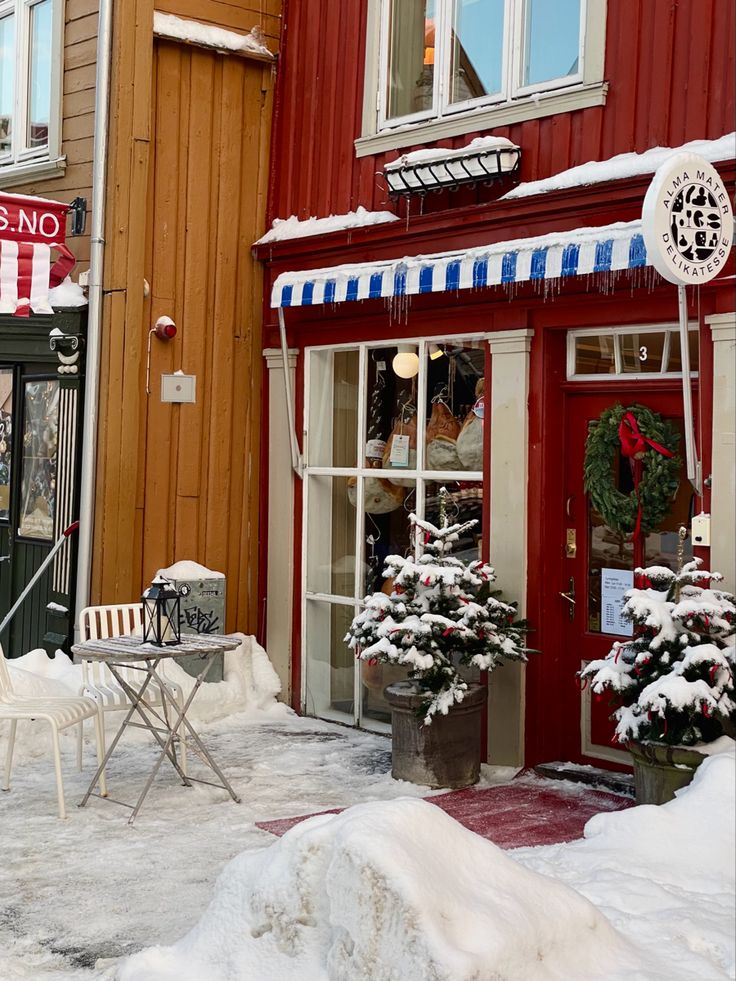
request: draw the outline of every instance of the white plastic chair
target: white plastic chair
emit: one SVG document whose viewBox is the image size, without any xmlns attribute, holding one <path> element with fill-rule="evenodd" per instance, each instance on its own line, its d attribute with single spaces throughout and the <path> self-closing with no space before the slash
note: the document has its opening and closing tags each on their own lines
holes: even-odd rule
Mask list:
<svg viewBox="0 0 736 981">
<path fill-rule="evenodd" d="M 79 624 L 80 641 L 95 640 L 134 634 L 142 629 L 142 606 L 140 602 L 136 604 L 124 604 L 89 607 L 81 610 Z M 129 709 L 131 703 L 126 693 L 103 662 L 82 660 L 83 683 L 79 694 L 94 700 L 101 713 Z M 160 686 L 152 682 L 147 685 L 144 698 L 151 707 L 164 707 L 164 701 Z M 131 687 L 138 689 L 145 677 L 143 672 L 133 667 L 116 669 Z M 183 692 L 180 686 L 167 680 L 167 686 L 180 710 L 183 706 Z M 186 740 L 183 731 L 179 738 L 182 771 L 186 774 L 187 770 Z M 77 756 L 78 768 L 82 767 L 82 733 L 80 728 Z"/>
<path fill-rule="evenodd" d="M 95 702 L 90 699 L 78 696 L 29 696 L 19 695 L 14 692 L 8 667 L 0 646 L 0 720 L 10 721 L 9 739 L 2 790 L 9 791 L 17 724 L 21 720 L 48 722 L 51 729 L 56 778 L 59 818 L 66 818 L 59 740 L 59 732 L 73 725 L 79 725 L 81 731 L 84 720 L 92 717 L 95 721 L 98 765 L 102 764 L 104 756 L 104 741 L 102 716 Z M 104 770 L 99 781 L 101 796 L 108 796 Z"/>
</svg>

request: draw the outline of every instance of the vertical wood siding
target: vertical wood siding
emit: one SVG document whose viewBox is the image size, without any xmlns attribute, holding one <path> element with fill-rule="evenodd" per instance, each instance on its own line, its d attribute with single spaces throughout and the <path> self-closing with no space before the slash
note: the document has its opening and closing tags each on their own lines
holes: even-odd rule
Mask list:
<svg viewBox="0 0 736 981">
<path fill-rule="evenodd" d="M 608 0 L 605 79 L 610 83 L 606 105 L 484 131 L 509 138 L 523 147 L 521 180 L 535 180 L 582 163 L 655 146 L 676 146 L 694 139 L 715 138 L 734 130 L 736 5 L 730 0 Z M 289 0 L 280 73 L 280 111 L 275 139 L 276 191 L 268 219 L 296 215 L 302 218 L 347 212 L 361 205 L 373 210 L 387 207 L 386 193 L 375 175 L 398 151 L 356 159 L 352 141 L 360 135 L 367 0 Z M 470 132 L 461 137 L 439 141 L 444 147 L 462 146 L 479 133 Z"/>
<path fill-rule="evenodd" d="M 137 37 L 151 0 L 117 7 L 113 118 L 105 308 L 93 599 L 105 602 L 135 599 L 159 567 L 190 558 L 228 576 L 227 628 L 256 632 L 258 530 L 258 469 L 260 421 L 262 276 L 249 248 L 264 229 L 273 80 L 271 66 L 168 41 Z M 197 376 L 197 403 L 175 406 L 160 402 L 160 374 L 180 370 Z M 260 12 L 224 3 L 176 3 L 176 10 L 203 19 L 231 6 L 231 20 L 220 25 L 247 31 L 260 20 Z M 175 339 L 166 343 L 153 339 L 150 398 L 145 395 L 146 346 L 149 327 L 163 314 L 173 317 L 179 330 Z M 150 284 L 150 297 L 143 299 L 143 278 Z M 277 30 L 276 16 L 267 21 Z"/>
</svg>

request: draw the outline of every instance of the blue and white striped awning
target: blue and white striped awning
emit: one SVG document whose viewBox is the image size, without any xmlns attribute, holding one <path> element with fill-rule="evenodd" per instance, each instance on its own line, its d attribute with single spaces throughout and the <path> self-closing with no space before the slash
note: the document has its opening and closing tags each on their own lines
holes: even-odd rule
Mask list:
<svg viewBox="0 0 736 981">
<path fill-rule="evenodd" d="M 569 277 L 641 268 L 648 265 L 640 220 L 508 241 L 465 250 L 283 273 L 274 282 L 271 299 L 271 307 L 302 306 L 472 289 L 530 281 L 561 280 Z"/>
</svg>

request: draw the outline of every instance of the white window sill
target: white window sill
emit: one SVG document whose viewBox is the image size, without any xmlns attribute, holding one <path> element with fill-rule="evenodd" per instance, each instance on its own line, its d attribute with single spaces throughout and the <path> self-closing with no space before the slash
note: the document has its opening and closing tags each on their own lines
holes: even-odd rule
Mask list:
<svg viewBox="0 0 736 981">
<path fill-rule="evenodd" d="M 66 157 L 60 157 L 53 159 L 30 160 L 14 164 L 0 165 L 0 188 L 11 188 L 19 184 L 39 180 L 51 179 L 62 175 L 66 168 Z"/>
<path fill-rule="evenodd" d="M 524 121 L 605 104 L 608 87 L 607 81 L 593 84 L 582 85 L 563 91 L 552 91 L 501 105 L 496 105 L 416 124 L 410 124 L 359 137 L 354 143 L 357 157 L 420 145 L 451 137 L 483 131 Z"/>
</svg>

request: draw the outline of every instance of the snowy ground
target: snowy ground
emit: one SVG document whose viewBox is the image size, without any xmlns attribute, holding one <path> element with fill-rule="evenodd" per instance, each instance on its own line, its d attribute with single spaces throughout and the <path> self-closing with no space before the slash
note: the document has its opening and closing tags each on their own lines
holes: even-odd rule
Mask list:
<svg viewBox="0 0 736 981">
<path fill-rule="evenodd" d="M 172 943 L 193 926 L 211 899 L 215 880 L 229 860 L 245 849 L 260 849 L 275 841 L 272 835 L 255 827 L 255 822 L 372 800 L 422 794 L 422 789 L 393 781 L 390 776 L 390 743 L 384 738 L 293 716 L 256 721 L 242 714 L 198 728 L 243 802 L 234 804 L 225 792 L 204 786 L 182 787 L 170 767 L 160 774 L 134 826 L 128 826 L 126 809 L 94 798 L 83 811 L 75 808 L 92 774 L 93 746 L 86 746 L 86 770 L 80 774 L 75 767 L 75 739 L 63 739 L 65 786 L 69 818 L 63 822 L 57 818 L 51 754 L 18 761 L 10 793 L 0 793 L 2 852 L 0 863 L 0 981 L 47 979 L 57 981 L 96 977 L 98 972 L 84 970 L 102 958 L 113 958 L 155 943 Z M 122 800 L 135 800 L 153 762 L 153 750 L 139 740 L 119 747 L 108 771 L 109 792 Z M 4 739 L 0 739 L 0 753 L 4 760 Z"/>
<path fill-rule="evenodd" d="M 70 817 L 63 823 L 55 816 L 53 766 L 38 736 L 22 747 L 11 793 L 0 795 L 0 823 L 3 847 L 0 862 L 0 981 L 82 981 L 89 978 L 184 981 L 176 962 L 187 945 L 115 963 L 117 959 L 145 948 L 174 945 L 189 932 L 189 946 L 203 937 L 211 944 L 206 911 L 212 902 L 215 913 L 233 882 L 241 904 L 251 903 L 258 877 L 272 889 L 286 883 L 284 918 L 309 869 L 306 900 L 325 895 L 325 870 L 342 860 L 343 876 L 336 901 L 343 917 L 354 900 L 353 933 L 377 914 L 365 892 L 350 894 L 350 883 L 364 884 L 371 876 L 351 874 L 345 856 L 384 877 L 395 891 L 434 911 L 439 947 L 419 931 L 413 969 L 426 949 L 438 964 L 455 963 L 472 921 L 474 942 L 495 922 L 503 924 L 509 888 L 518 912 L 506 925 L 511 937 L 523 919 L 526 939 L 558 910 L 561 946 L 548 961 L 548 973 L 496 974 L 514 981 L 535 977 L 575 981 L 634 981 L 723 981 L 734 978 L 733 919 L 733 758 L 718 761 L 721 776 L 665 808 L 638 808 L 592 820 L 587 841 L 504 853 L 427 804 L 404 801 L 304 823 L 277 841 L 254 822 L 365 802 L 423 796 L 423 789 L 392 781 L 387 739 L 293 716 L 265 698 L 241 698 L 246 679 L 230 676 L 230 705 L 246 704 L 246 711 L 197 726 L 244 802 L 236 806 L 222 791 L 200 786 L 185 790 L 170 771 L 162 771 L 134 827 L 128 827 L 126 810 L 96 799 L 84 810 L 75 809 L 91 773 L 91 745 L 84 775 L 74 769 L 75 738 L 62 740 Z M 197 981 L 325 981 L 349 976 L 327 972 L 327 959 L 319 960 L 326 938 L 322 906 L 297 929 L 314 937 L 296 956 L 279 953 L 278 972 L 262 973 L 252 956 L 260 939 L 245 920 L 226 939 L 221 962 L 189 975 Z M 108 772 L 111 792 L 122 799 L 135 798 L 153 754 L 142 735 L 122 744 Z M 583 938 L 598 967 L 585 978 L 564 970 L 566 948 L 579 952 Z M 406 807 L 427 808 L 404 839 L 396 832 Z M 379 963 L 359 981 L 418 976 L 382 972 Z M 214 687 L 203 695 L 202 718 L 214 717 Z M 428 872 L 421 857 L 429 855 L 432 839 L 443 842 Z M 239 942 L 247 958 L 228 974 L 227 957 L 237 955 Z M 260 663 L 261 693 L 268 685 L 266 665 Z M 389 927 L 398 937 L 406 927 L 402 918 Z M 168 957 L 174 957 L 174 973 L 161 973 Z M 557 880 L 525 879 L 532 871 Z M 370 831 L 382 822 L 389 838 Z M 474 974 L 432 974 L 463 979 Z M 590 947 L 590 930 L 602 939 Z"/>
</svg>

